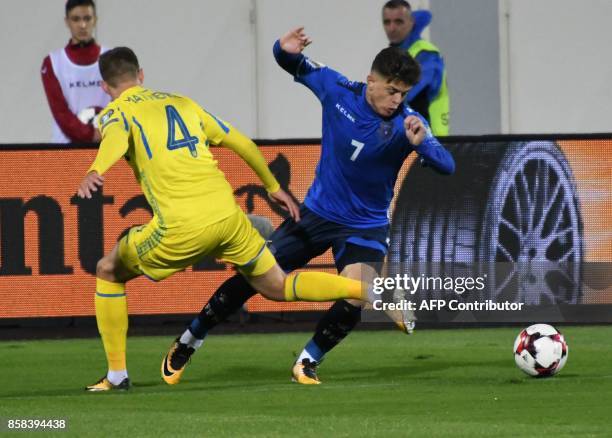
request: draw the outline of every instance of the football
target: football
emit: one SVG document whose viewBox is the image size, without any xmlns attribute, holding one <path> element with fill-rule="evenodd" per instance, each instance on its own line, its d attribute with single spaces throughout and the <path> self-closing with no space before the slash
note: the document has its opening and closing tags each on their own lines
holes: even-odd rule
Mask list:
<svg viewBox="0 0 612 438">
<path fill-rule="evenodd" d="M 554 375 L 560 371 L 564 366 L 567 360 L 568 354 L 568 346 L 562 334 L 552 326 L 545 324 L 535 324 L 521 331 L 517 337 L 514 344 L 514 356 L 516 364 L 522 371 L 531 376 L 538 377 L 549 377 Z"/>
</svg>

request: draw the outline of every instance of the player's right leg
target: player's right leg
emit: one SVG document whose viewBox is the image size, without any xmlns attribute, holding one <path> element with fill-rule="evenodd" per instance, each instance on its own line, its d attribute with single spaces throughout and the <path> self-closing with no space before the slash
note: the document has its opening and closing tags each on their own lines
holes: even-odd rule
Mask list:
<svg viewBox="0 0 612 438">
<path fill-rule="evenodd" d="M 97 264 L 96 278 L 95 310 L 98 329 L 102 339 L 107 360 L 108 369 L 106 374 L 95 383 L 86 387 L 86 391 L 97 392 L 117 389 L 124 390 L 129 389 L 130 383 L 127 372 L 126 359 L 126 341 L 128 322 L 127 304 L 125 290 L 125 283 L 129 280 L 136 277 L 139 273 L 127 267 L 128 265 L 122 260 L 119 242 L 108 255 L 104 256 Z"/>
<path fill-rule="evenodd" d="M 95 384 L 87 387 L 87 391 L 106 391 L 112 389 L 123 389 L 128 386 L 126 362 L 127 307 L 125 292 L 125 282 L 142 274 L 154 281 L 159 281 L 193 264 L 199 258 L 199 252 L 190 248 L 185 249 L 185 232 L 174 234 L 158 226 L 158 220 L 154 219 L 145 225 L 131 228 L 128 234 L 122 238 L 109 255 L 99 261 L 97 268 L 96 317 L 103 342 L 109 367 L 108 375 Z"/>
</svg>

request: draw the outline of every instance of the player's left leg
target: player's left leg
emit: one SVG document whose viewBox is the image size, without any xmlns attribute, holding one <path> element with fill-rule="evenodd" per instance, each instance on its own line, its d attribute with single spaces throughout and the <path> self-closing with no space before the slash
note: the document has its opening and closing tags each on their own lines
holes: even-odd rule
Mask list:
<svg viewBox="0 0 612 438">
<path fill-rule="evenodd" d="M 317 374 L 317 369 L 326 354 L 343 340 L 354 328 L 360 320 L 362 307 L 366 302 L 357 300 L 341 300 L 334 303 L 324 315 L 317 325 L 315 332 L 298 357 L 292 369 L 293 381 L 303 384 L 320 384 Z M 377 275 L 386 254 L 381 249 L 361 246 L 350 243 L 346 243 L 341 249 L 340 253 L 336 258 L 336 265 L 342 276 L 359 280 L 369 282 Z"/>
<path fill-rule="evenodd" d="M 279 228 L 275 231 L 269 219 L 255 215 L 247 215 L 249 220 L 254 227 L 273 250 L 274 256 L 281 267 L 287 272 L 292 271 L 305 265 L 309 259 L 323 252 L 328 248 L 324 247 L 319 249 L 318 245 L 314 245 L 309 231 L 316 222 L 302 207 L 301 213 L 302 219 L 298 224 L 291 218 L 287 218 Z M 221 284 L 197 316 L 179 338 L 180 343 L 189 345 L 194 349 L 198 349 L 209 331 L 243 306 L 257 291 L 251 286 L 243 275 L 238 273 Z M 250 264 L 250 259 L 246 264 Z"/>
<path fill-rule="evenodd" d="M 374 296 L 364 284 L 358 281 L 322 272 L 300 272 L 287 275 L 280 267 L 263 239 L 250 223 L 243 212 L 238 210 L 235 214 L 219 224 L 219 232 L 227 237 L 212 254 L 218 258 L 235 265 L 257 291 L 270 300 L 279 301 L 311 301 L 322 302 L 348 298 L 359 299 L 370 299 L 369 295 Z"/>
<path fill-rule="evenodd" d="M 355 327 L 360 320 L 361 311 L 366 302 L 357 300 L 342 300 L 335 303 L 325 314 L 317 325 L 315 333 L 302 351 L 293 367 L 293 381 L 304 384 L 320 384 L 317 374 L 317 368 L 327 353 L 342 341 Z M 340 256 L 336 256 L 336 264 L 341 275 L 370 283 L 374 277 L 379 276 L 385 256 L 382 245 L 372 245 L 367 247 L 350 243 L 346 243 L 341 249 Z M 389 316 L 404 333 L 411 333 L 414 326 L 414 317 L 399 311 L 393 311 Z"/>
<path fill-rule="evenodd" d="M 201 346 L 205 337 L 211 329 L 244 306 L 251 297 L 257 293 L 242 275 L 238 273 L 221 284 L 197 316 L 182 334 L 178 337 L 173 346 L 182 350 L 186 350 L 181 344 L 187 345 L 195 350 Z M 271 221 L 267 217 L 251 214 L 246 215 L 252 225 L 266 242 L 270 243 L 271 237 L 275 231 Z M 185 354 L 185 358 L 189 359 L 192 354 Z M 178 359 L 180 363 L 183 359 Z"/>
</svg>

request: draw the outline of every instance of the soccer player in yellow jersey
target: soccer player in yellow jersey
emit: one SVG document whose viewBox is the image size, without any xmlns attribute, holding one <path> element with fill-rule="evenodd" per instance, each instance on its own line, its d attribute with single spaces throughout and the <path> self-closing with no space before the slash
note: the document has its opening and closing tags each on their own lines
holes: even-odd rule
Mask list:
<svg viewBox="0 0 612 438">
<path fill-rule="evenodd" d="M 127 307 L 124 283 L 143 274 L 157 282 L 197 262 L 205 255 L 211 255 L 234 265 L 263 296 L 275 301 L 328 301 L 348 298 L 366 299 L 369 292 L 361 282 L 325 273 L 309 272 L 286 275 L 234 199 L 232 190 L 209 150 L 209 145 L 222 145 L 231 149 L 247 162 L 264 184 L 271 198 L 286 208 L 295 220 L 299 220 L 299 208 L 280 187 L 254 143 L 229 124 L 208 113 L 189 98 L 175 94 L 150 90 L 142 86 L 143 72 L 133 51 L 125 47 L 118 47 L 103 54 L 99 61 L 104 89 L 113 100 L 100 114 L 99 122 L 102 139 L 97 156 L 80 185 L 77 196 L 88 199 L 104 182 L 103 174 L 122 157 L 127 158 L 154 213 L 152 220 L 147 225 L 135 227 L 97 264 L 95 304 L 97 322 L 107 358 L 109 372 L 96 383 L 87 387 L 88 392 L 130 388 L 126 360 Z M 170 378 L 180 379 L 181 370 L 166 370 Z"/>
</svg>

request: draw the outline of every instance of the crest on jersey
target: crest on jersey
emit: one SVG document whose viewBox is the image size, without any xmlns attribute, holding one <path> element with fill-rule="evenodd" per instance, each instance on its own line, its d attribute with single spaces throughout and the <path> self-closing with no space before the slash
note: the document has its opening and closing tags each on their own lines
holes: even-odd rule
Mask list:
<svg viewBox="0 0 612 438">
<path fill-rule="evenodd" d="M 381 121 L 381 122 L 378 129 L 378 134 L 381 139 L 386 140 L 390 139 L 393 133 L 393 122 L 391 121 Z"/>
</svg>

